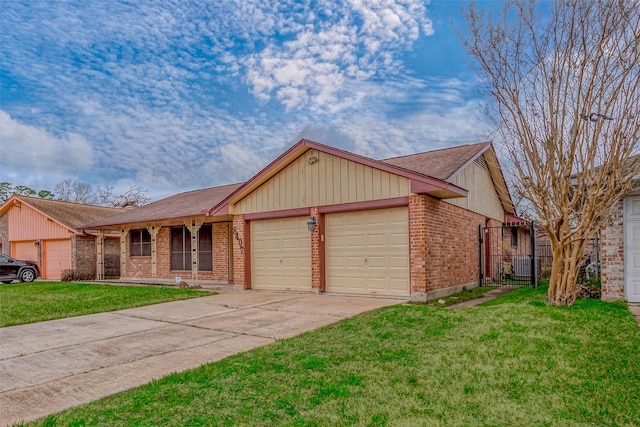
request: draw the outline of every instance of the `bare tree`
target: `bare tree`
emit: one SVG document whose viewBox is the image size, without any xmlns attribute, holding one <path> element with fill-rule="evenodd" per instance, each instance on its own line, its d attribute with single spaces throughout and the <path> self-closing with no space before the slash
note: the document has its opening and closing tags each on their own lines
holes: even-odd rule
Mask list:
<svg viewBox="0 0 640 427">
<path fill-rule="evenodd" d="M 112 186 L 108 186 L 98 187 L 98 196 L 103 204 L 118 207 L 128 207 L 141 206 L 150 202 L 151 198 L 148 190 L 130 183 L 127 191 L 121 194 L 114 194 Z"/>
<path fill-rule="evenodd" d="M 69 202 L 88 204 L 94 204 L 98 201 L 91 185 L 87 183 L 84 183 L 67 178 L 67 179 L 55 185 L 55 190 L 58 200 L 71 201 Z"/>
<path fill-rule="evenodd" d="M 632 188 L 634 179 L 640 172 L 639 140 L 640 128 L 640 2 L 624 0 L 562 0 L 539 4 L 529 1 L 506 1 L 498 13 L 484 12 L 472 5 L 466 12 L 471 34 L 463 39 L 469 53 L 474 57 L 481 80 L 480 90 L 494 99 L 486 108 L 486 115 L 495 128 L 496 139 L 509 162 L 522 197 L 530 202 L 535 214 L 550 236 L 553 260 L 547 303 L 551 305 L 571 305 L 575 299 L 575 281 L 587 242 L 597 231 L 605 226 L 614 207 Z"/>
</svg>

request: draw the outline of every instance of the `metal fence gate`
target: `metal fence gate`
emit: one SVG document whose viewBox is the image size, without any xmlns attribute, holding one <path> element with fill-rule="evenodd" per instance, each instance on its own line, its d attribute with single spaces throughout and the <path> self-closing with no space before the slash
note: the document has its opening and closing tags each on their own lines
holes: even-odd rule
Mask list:
<svg viewBox="0 0 640 427">
<path fill-rule="evenodd" d="M 601 240 L 599 231 L 587 244 L 584 255 L 579 265 L 578 277 L 576 279 L 577 283 L 598 283 L 601 278 Z M 545 233 L 541 233 L 537 236 L 536 243 L 536 256 L 537 274 L 539 279 L 549 278 L 553 259 L 549 238 Z"/>
<path fill-rule="evenodd" d="M 479 227 L 479 286 L 510 286 L 514 287 L 533 286 L 537 285 L 536 248 L 536 242 L 535 229 L 532 222 L 494 227 Z"/>
</svg>

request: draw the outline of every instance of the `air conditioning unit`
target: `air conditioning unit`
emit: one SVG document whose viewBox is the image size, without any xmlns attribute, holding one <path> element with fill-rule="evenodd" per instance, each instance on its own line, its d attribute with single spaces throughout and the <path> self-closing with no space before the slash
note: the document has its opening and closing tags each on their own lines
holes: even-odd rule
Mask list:
<svg viewBox="0 0 640 427">
<path fill-rule="evenodd" d="M 513 260 L 513 272 L 514 278 L 519 279 L 531 279 L 531 264 L 532 260 L 530 256 L 523 256 L 521 257 L 515 257 Z"/>
</svg>

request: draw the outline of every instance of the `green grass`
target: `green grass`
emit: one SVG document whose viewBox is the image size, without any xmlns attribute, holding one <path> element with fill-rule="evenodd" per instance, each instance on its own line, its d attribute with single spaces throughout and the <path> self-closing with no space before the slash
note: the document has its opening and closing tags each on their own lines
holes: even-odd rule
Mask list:
<svg viewBox="0 0 640 427">
<path fill-rule="evenodd" d="M 170 301 L 192 298 L 211 294 L 200 291 L 156 286 L 121 286 L 59 282 L 35 282 L 0 285 L 0 327 L 12 326 L 42 321 L 135 307 Z"/>
<path fill-rule="evenodd" d="M 487 293 L 493 290 L 499 288 L 496 286 L 483 286 L 470 289 L 444 297 L 431 300 L 426 303 L 430 306 L 445 307 L 459 303 L 484 296 Z M 441 304 L 440 301 L 445 301 Z"/>
<path fill-rule="evenodd" d="M 415 305 L 404 305 L 385 308 L 180 374 L 173 374 L 151 383 L 41 420 L 32 425 L 94 426 L 416 426 L 640 426 L 640 332 L 625 304 L 589 300 L 579 301 L 571 308 L 547 307 L 544 303 L 546 288 L 522 288 L 484 305 L 461 311 Z"/>
</svg>

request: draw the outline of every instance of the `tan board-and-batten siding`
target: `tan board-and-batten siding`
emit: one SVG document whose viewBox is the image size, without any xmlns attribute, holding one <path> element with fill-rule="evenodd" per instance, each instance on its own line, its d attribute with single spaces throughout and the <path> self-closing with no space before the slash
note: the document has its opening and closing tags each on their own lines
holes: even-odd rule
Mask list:
<svg viewBox="0 0 640 427">
<path fill-rule="evenodd" d="M 410 183 L 409 179 L 383 171 L 326 153 L 311 148 L 247 196 L 230 209 L 235 214 L 244 214 L 318 206 L 322 206 L 410 196 Z"/>
<path fill-rule="evenodd" d="M 504 221 L 504 209 L 496 190 L 491 176 L 484 161 L 484 157 L 482 156 L 451 179 L 449 181 L 453 184 L 466 189 L 469 191 L 469 197 L 445 200 L 447 202 L 483 215 L 501 222 Z"/>
</svg>

